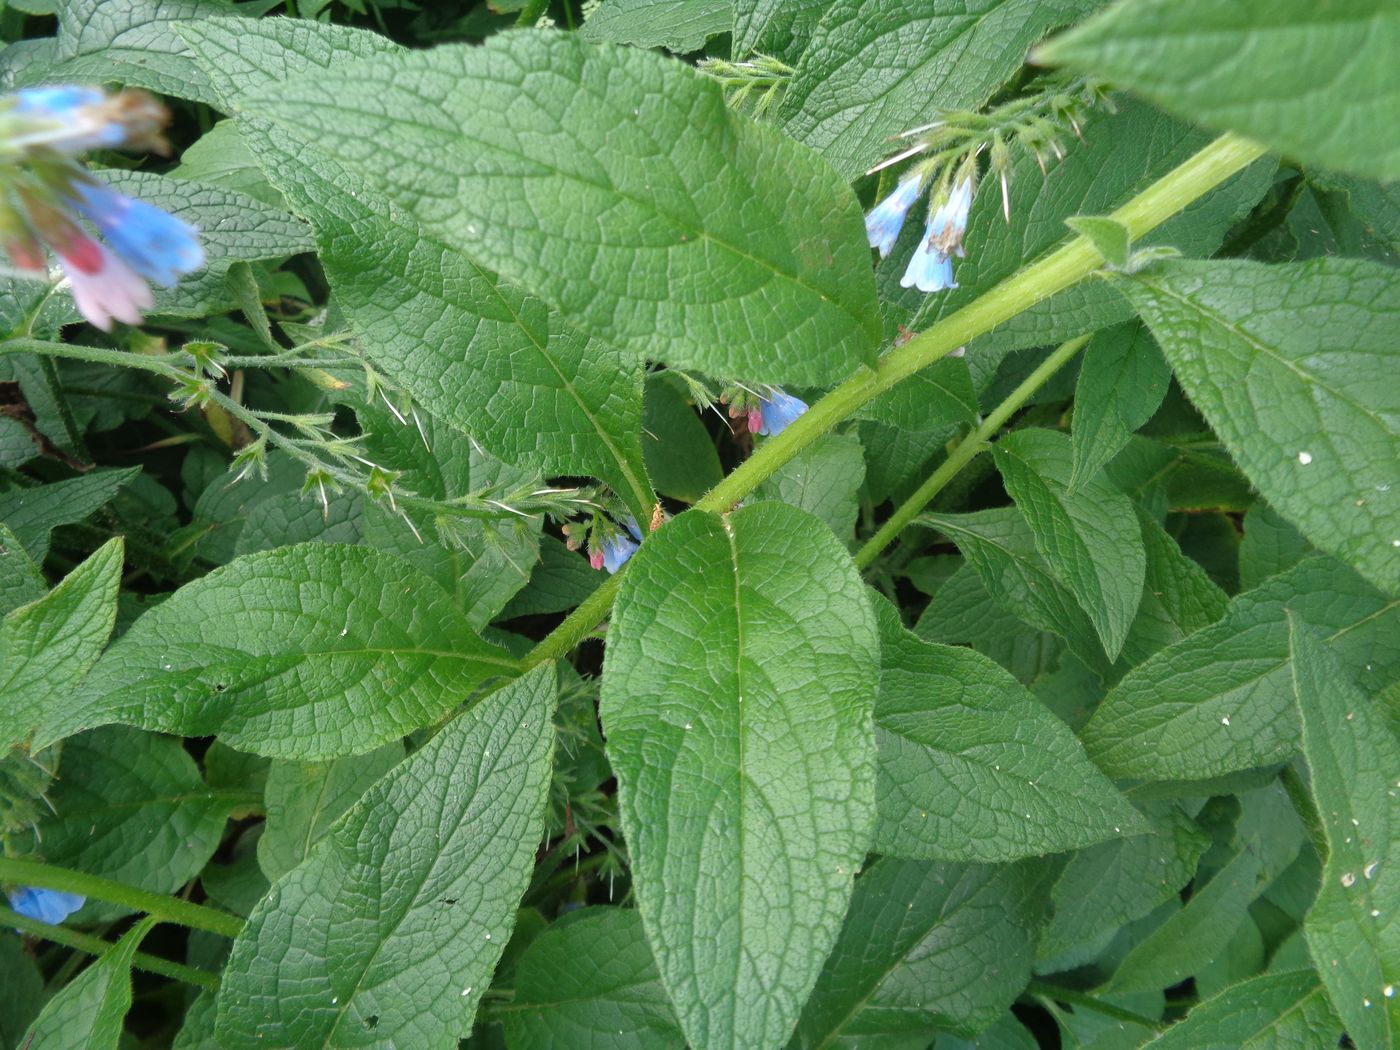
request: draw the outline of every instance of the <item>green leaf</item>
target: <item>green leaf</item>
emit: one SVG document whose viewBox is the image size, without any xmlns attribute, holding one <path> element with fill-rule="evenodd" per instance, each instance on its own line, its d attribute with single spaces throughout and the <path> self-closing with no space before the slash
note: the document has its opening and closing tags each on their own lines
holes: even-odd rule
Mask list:
<svg viewBox="0 0 1400 1050">
<path fill-rule="evenodd" d="M 1314 550 L 1296 529 L 1265 503 L 1259 503 L 1247 513 L 1242 524 L 1243 532 L 1239 555 L 1241 589 L 1247 590 L 1260 585 L 1270 577 L 1289 569 Z"/>
<path fill-rule="evenodd" d="M 499 34 L 480 47 L 449 46 L 375 58 L 283 84 L 244 100 L 245 111 L 271 118 L 387 192 L 435 235 L 543 296 L 591 334 L 615 343 L 638 359 L 662 353 L 666 362 L 757 382 L 821 384 L 840 380 L 862 363 L 872 364 L 881 329 L 858 208 L 848 187 L 819 160 L 775 130 L 753 123 L 726 107 L 718 86 L 673 60 L 642 50 L 593 47 L 572 34 L 530 32 Z"/>
<path fill-rule="evenodd" d="M 542 932 L 523 953 L 517 967 L 513 1001 L 503 1019 L 510 1050 L 551 1050 L 558 1047 L 588 1047 L 592 1050 L 684 1050 L 686 1044 L 660 979 L 637 911 L 619 908 L 589 908 L 568 915 Z"/>
<path fill-rule="evenodd" d="M 120 489 L 138 476 L 142 468 L 100 470 L 66 480 L 30 487 L 13 488 L 0 492 L 0 519 L 20 542 L 31 559 L 41 565 L 48 554 L 49 534 L 54 527 L 82 521 L 108 503 Z"/>
<path fill-rule="evenodd" d="M 1093 761 L 1111 776 L 1164 780 L 1205 778 L 1284 760 L 1298 748 L 1298 725 L 1290 679 L 1286 609 L 1323 631 L 1346 666 L 1374 666 L 1366 681 L 1375 689 L 1391 680 L 1400 661 L 1400 602 L 1387 599 L 1337 562 L 1314 556 L 1231 601 L 1223 619 L 1162 650 L 1126 675 L 1108 694 L 1080 736 Z"/>
<path fill-rule="evenodd" d="M 938 1029 L 969 1035 L 993 1023 L 1030 981 L 1036 931 L 1044 901 L 1032 864 L 994 866 L 966 865 L 887 858 L 877 861 L 858 880 L 845 925 L 800 1020 L 790 1050 L 810 1050 L 834 1046 L 926 1046 Z"/>
<path fill-rule="evenodd" d="M 56 696 L 76 689 L 102 652 L 114 626 L 124 550 L 122 538 L 113 538 L 81 564 L 45 597 L 7 613 L 0 622 L 0 755 L 21 742 L 38 726 Z"/>
<path fill-rule="evenodd" d="M 566 545 L 546 533 L 540 537 L 540 561 L 534 568 L 527 586 L 513 597 L 501 613 L 502 620 L 521 616 L 556 613 L 574 608 L 599 586 L 605 577 L 590 567 L 586 558 L 581 553 L 568 550 Z"/>
<path fill-rule="evenodd" d="M 265 791 L 266 823 L 257 847 L 258 863 L 269 881 L 275 881 L 304 861 L 335 821 L 361 798 L 369 787 L 404 759 L 402 742 L 394 741 L 366 754 L 344 757 L 321 763 L 273 762 L 269 771 Z"/>
<path fill-rule="evenodd" d="M 104 727 L 77 736 L 63 744 L 61 775 L 48 795 L 51 811 L 37 826 L 34 845 L 47 861 L 159 893 L 174 893 L 200 873 L 218 848 L 227 816 L 240 793 L 211 790 L 179 740 L 121 727 Z M 128 909 L 89 900 L 78 921 L 110 920 L 128 913 Z"/>
<path fill-rule="evenodd" d="M 24 1033 L 40 1011 L 44 998 L 44 979 L 36 963 L 29 955 L 18 937 L 6 936 L 0 939 L 0 1047 L 21 1047 Z"/>
<path fill-rule="evenodd" d="M 919 332 L 973 301 L 996 284 L 1066 241 L 1065 218 L 1108 213 L 1208 144 L 1210 135 L 1131 100 L 1119 106 L 1117 114 L 1092 116 L 1081 125 L 1085 142 L 1067 142 L 1065 159 L 1043 176 L 1033 157 L 1023 156 L 1013 164 L 1009 187 L 1011 225 L 1005 221 L 1000 193 L 990 182 L 973 202 L 965 239 L 967 258 L 958 260 L 955 270 L 959 288 L 944 294 L 926 296 L 898 286 L 921 225 L 912 222 L 895 250 L 876 273 L 882 299 L 908 328 Z M 966 353 L 976 379 L 1010 349 L 1052 344 L 1129 319 L 1132 313 L 1120 294 L 1105 281 L 1085 281 L 1026 310 L 970 344 Z M 1209 255 L 1218 248 L 1230 227 L 1247 213 L 1268 188 L 1277 164 L 1263 159 L 1144 236 L 1139 246 L 1170 244 L 1189 255 Z"/>
<path fill-rule="evenodd" d="M 300 864 L 275 883 L 236 940 L 220 988 L 217 1029 L 221 1046 L 233 1048 L 279 1046 L 449 1046 L 470 1029 L 475 1010 L 510 934 L 541 835 L 554 732 L 555 668 L 544 664 L 452 720 L 420 749 L 377 782 Z"/>
<path fill-rule="evenodd" d="M 1111 269 L 1123 271 L 1128 270 L 1131 256 L 1131 233 L 1124 224 L 1113 218 L 1101 216 L 1074 216 L 1066 220 L 1066 225 L 1075 232 L 1087 238 Z"/>
<path fill-rule="evenodd" d="M 145 919 L 136 925 L 99 959 L 60 990 L 46 1005 L 18 1045 L 37 1049 L 60 1045 L 67 1050 L 117 1050 L 123 1034 L 123 1020 L 131 1004 L 131 962 L 141 941 L 155 923 L 155 919 Z"/>
<path fill-rule="evenodd" d="M 286 207 L 283 197 L 268 181 L 245 142 L 236 123 L 231 120 L 221 120 L 182 151 L 179 164 L 168 173 L 171 177 L 236 190 L 272 207 Z"/>
<path fill-rule="evenodd" d="M 1194 121 L 1214 128 L 1235 130 L 1301 160 L 1384 179 L 1400 177 L 1400 137 L 1391 118 L 1400 102 L 1400 73 L 1394 59 L 1400 47 L 1400 13 L 1392 5 L 1371 0 L 1347 0 L 1319 5 L 1315 0 L 1243 0 L 1225 5 L 1209 0 L 1136 0 L 1116 7 L 1037 51 L 1037 62 L 1068 65 L 1100 75 Z"/>
<path fill-rule="evenodd" d="M 641 427 L 647 474 L 652 478 L 658 492 L 686 503 L 694 503 L 724 477 L 713 439 L 684 395 L 684 385 L 664 373 L 647 377 Z"/>
<path fill-rule="evenodd" d="M 1400 1036 L 1400 1001 L 1395 990 L 1400 981 L 1400 805 L 1396 780 L 1400 773 L 1400 744 L 1380 721 L 1369 697 L 1356 687 L 1333 653 L 1312 629 L 1291 615 L 1289 621 L 1293 680 L 1302 723 L 1303 751 L 1327 848 L 1321 887 L 1304 923 L 1308 948 L 1332 1003 L 1357 1047 L 1391 1047 Z"/>
<path fill-rule="evenodd" d="M 881 633 L 882 668 L 875 714 L 878 760 L 876 790 L 878 814 L 872 850 L 890 856 L 977 861 L 1003 861 L 1058 852 L 1146 830 L 1140 815 L 1089 762 L 1073 733 L 1008 673 L 974 650 L 926 643 L 904 629 L 893 606 L 879 599 L 875 605 Z"/>
<path fill-rule="evenodd" d="M 1177 543 L 1155 520 L 1139 508 L 1137 512 L 1146 554 L 1146 580 L 1141 604 L 1123 646 L 1122 656 L 1128 665 L 1137 665 L 1158 651 L 1220 620 L 1228 606 L 1227 595 L 1210 578 L 1200 564 L 1183 554 Z"/>
<path fill-rule="evenodd" d="M 38 567 L 26 552 L 20 540 L 8 526 L 0 522 L 0 616 L 42 597 L 48 588 L 46 582 Z"/>
<path fill-rule="evenodd" d="M 1023 64 L 1027 50 L 1051 29 L 1068 24 L 1101 5 L 1102 0 L 963 0 L 935 8 L 892 0 L 836 0 L 821 19 L 779 109 L 778 120 L 793 137 L 819 151 L 848 181 L 891 153 L 890 137 L 928 120 L 931 106 L 947 109 L 976 109 Z"/>
<path fill-rule="evenodd" d="M 1008 507 L 962 514 L 926 514 L 916 520 L 940 531 L 953 540 L 981 580 L 987 592 L 1005 611 L 1042 630 L 1059 635 L 1079 658 L 1092 668 L 1103 669 L 1107 662 L 1095 627 L 1068 588 L 1050 570 L 1036 548 L 1031 529 L 1016 508 Z"/>
<path fill-rule="evenodd" d="M 1069 437 L 1059 432 L 1030 428 L 1009 433 L 993 446 L 993 454 L 1007 489 L 1029 525 L 1037 548 L 1057 577 L 1067 585 L 1093 623 L 1110 660 L 1118 655 L 1142 599 L 1146 562 L 1141 530 L 1131 501 L 1103 477 L 1088 478 L 1071 491 L 1072 451 Z"/>
<path fill-rule="evenodd" d="M 865 459 L 859 440 L 854 435 L 830 434 L 819 438 L 800 452 L 759 485 L 751 499 L 755 501 L 778 500 L 806 511 L 823 521 L 845 543 L 853 536 L 858 509 L 858 495 L 865 478 Z"/>
<path fill-rule="evenodd" d="M 1042 958 L 1051 958 L 1114 928 L 1144 916 L 1174 896 L 1192 879 L 1198 862 L 1210 843 L 1210 838 L 1173 803 L 1155 803 L 1143 807 L 1150 827 L 1148 833 L 1109 841 L 1079 851 L 1070 858 L 1052 889 L 1053 919 L 1041 937 L 1038 954 Z"/>
<path fill-rule="evenodd" d="M 721 518 L 698 512 L 685 513 L 651 535 L 628 567 L 609 628 L 600 710 L 615 772 L 639 909 L 661 974 L 690 1042 L 703 1046 L 774 1046 L 786 1039 L 839 929 L 874 820 L 875 745 L 871 709 L 878 677 L 878 637 L 866 592 L 848 554 L 827 527 L 798 509 L 762 502 Z"/>
<path fill-rule="evenodd" d="M 368 548 L 311 543 L 243 557 L 185 586 L 142 617 L 97 663 L 79 694 L 54 711 L 36 736 L 36 748 L 88 726 L 117 722 L 188 736 L 218 735 L 231 746 L 275 757 L 313 760 L 363 752 L 442 718 L 483 681 L 515 670 L 515 661 L 477 636 L 445 592 L 431 580 L 396 559 Z"/>
<path fill-rule="evenodd" d="M 442 238 L 433 234 L 341 158 L 263 120 L 242 116 L 237 122 L 247 144 L 286 199 L 315 229 L 322 264 L 339 302 L 359 330 L 374 361 L 443 421 L 474 436 L 495 457 L 550 473 L 583 473 L 597 476 L 619 491 L 639 520 L 649 516 L 654 499 L 642 464 L 640 371 L 613 348 L 577 334 L 539 300 L 502 281 Z M 250 24 L 243 20 L 213 20 L 181 27 L 229 107 L 236 107 L 248 93 L 318 69 L 323 71 L 368 55 L 392 55 L 398 50 L 374 33 L 277 18 Z"/>
<path fill-rule="evenodd" d="M 909 377 L 854 412 L 852 418 L 872 420 L 912 431 L 930 432 L 946 432 L 955 424 L 976 424 L 980 419 L 978 399 L 965 358 L 948 356 Z"/>
<path fill-rule="evenodd" d="M 743 58 L 759 52 L 790 60 L 807 46 L 814 29 L 830 5 L 830 0 L 747 0 L 735 7 L 733 32 L 732 53 L 737 57 Z"/>
<path fill-rule="evenodd" d="M 1115 992 L 1155 991 L 1175 985 L 1217 956 L 1248 917 L 1247 906 L 1266 888 L 1267 880 L 1262 877 L 1262 864 L 1253 843 L 1246 843 L 1244 848 L 1202 888 L 1198 888 L 1184 906 L 1133 948 L 1118 967 L 1107 988 Z"/>
<path fill-rule="evenodd" d="M 1393 268 L 1358 260 L 1322 259 L 1275 266 L 1232 260 L 1163 263 L 1124 288 L 1161 345 L 1181 385 L 1265 499 L 1320 548 L 1338 556 L 1388 592 L 1400 591 L 1400 386 L 1376 380 L 1395 368 L 1394 330 L 1400 317 L 1400 283 Z"/>
<path fill-rule="evenodd" d="M 56 38 L 45 42 L 44 59 L 20 69 L 0 59 L 0 67 L 15 74 L 14 87 L 67 82 L 114 82 L 211 104 L 218 101 L 173 26 L 179 21 L 234 14 L 237 8 L 223 0 L 66 0 L 58 5 L 59 26 Z"/>
<path fill-rule="evenodd" d="M 1096 335 L 1085 350 L 1075 394 L 1072 432 L 1073 450 L 1072 488 L 1077 488 L 1098 473 L 1127 443 L 1131 434 L 1150 419 L 1167 392 L 1171 374 L 1160 350 L 1141 323 L 1111 328 Z"/>
<path fill-rule="evenodd" d="M 1193 1008 L 1187 1017 L 1144 1046 L 1144 1050 L 1287 1050 L 1338 1045 L 1342 1029 L 1325 996 L 1316 974 L 1310 969 L 1258 976 L 1234 986 Z"/>
<path fill-rule="evenodd" d="M 700 50 L 710 38 L 730 31 L 734 23 L 733 0 L 606 0 L 580 28 L 579 34 L 588 41 L 631 45 L 642 48 L 660 47 L 682 54 Z"/>
</svg>

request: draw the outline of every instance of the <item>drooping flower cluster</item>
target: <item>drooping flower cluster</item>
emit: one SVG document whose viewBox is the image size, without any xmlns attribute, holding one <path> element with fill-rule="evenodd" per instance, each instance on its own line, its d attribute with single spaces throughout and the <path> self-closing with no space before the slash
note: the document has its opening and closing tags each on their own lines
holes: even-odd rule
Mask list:
<svg viewBox="0 0 1400 1050">
<path fill-rule="evenodd" d="M 0 101 L 0 239 L 17 269 L 46 275 L 45 248 L 56 253 L 80 313 L 95 326 L 109 331 L 114 320 L 135 325 L 154 301 L 147 281 L 167 287 L 204 264 L 204 253 L 193 227 L 161 209 L 119 193 L 77 162 L 77 154 L 96 148 L 166 149 L 160 130 L 169 117 L 165 108 L 144 92 L 127 90 L 112 95 L 93 87 L 57 86 L 24 89 Z M 83 221 L 95 228 L 106 243 L 91 236 Z"/>
<path fill-rule="evenodd" d="M 965 256 L 963 241 L 975 188 L 975 166 L 965 163 L 949 189 L 949 180 L 944 179 L 935 193 L 923 237 L 911 258 L 901 281 L 902 288 L 914 287 L 926 293 L 958 287 L 953 274 L 952 258 Z M 899 181 L 894 191 L 885 197 L 865 218 L 869 244 L 884 258 L 892 250 L 909 211 L 921 195 L 927 174 L 919 167 Z"/>
<path fill-rule="evenodd" d="M 624 525 L 619 527 L 612 519 L 601 513 L 595 513 L 590 520 L 566 525 L 563 530 L 568 548 L 573 551 L 586 546 L 591 567 L 596 570 L 604 569 L 611 574 L 616 573 L 637 551 L 643 538 L 642 530 L 632 515 L 619 515 Z"/>
<path fill-rule="evenodd" d="M 808 409 L 808 404 L 775 386 L 762 387 L 765 392 L 759 392 L 739 384 L 729 384 L 720 395 L 720 401 L 729 405 L 729 416 L 733 419 L 744 418 L 749 432 L 761 436 L 777 436 Z"/>
</svg>

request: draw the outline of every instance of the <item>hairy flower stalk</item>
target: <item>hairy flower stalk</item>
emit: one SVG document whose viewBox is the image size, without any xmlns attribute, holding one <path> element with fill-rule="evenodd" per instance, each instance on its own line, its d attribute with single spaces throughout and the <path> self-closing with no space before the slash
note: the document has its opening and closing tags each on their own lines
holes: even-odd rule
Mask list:
<svg viewBox="0 0 1400 1050">
<path fill-rule="evenodd" d="M 160 209 L 121 194 L 81 166 L 75 157 L 95 148 L 123 148 L 167 151 L 160 131 L 169 116 L 164 107 L 142 91 L 123 91 L 111 95 L 92 87 L 60 86 L 24 89 L 0 102 L 0 238 L 17 270 L 46 275 L 45 249 L 55 253 L 80 313 L 95 326 L 109 331 L 114 321 L 135 325 L 154 302 L 148 282 L 169 287 L 204 264 L 204 254 L 194 227 Z M 88 234 L 83 222 L 97 229 L 105 244 Z"/>
</svg>

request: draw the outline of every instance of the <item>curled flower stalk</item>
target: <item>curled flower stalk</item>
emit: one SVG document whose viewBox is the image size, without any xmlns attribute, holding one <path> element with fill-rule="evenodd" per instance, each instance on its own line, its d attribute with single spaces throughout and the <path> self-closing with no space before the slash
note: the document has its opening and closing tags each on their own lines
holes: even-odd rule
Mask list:
<svg viewBox="0 0 1400 1050">
<path fill-rule="evenodd" d="M 76 155 L 95 148 L 167 149 L 159 130 L 168 118 L 167 110 L 144 92 L 124 91 L 111 95 L 92 87 L 59 86 L 25 89 L 0 102 L 0 238 L 17 270 L 47 276 L 46 252 L 54 252 L 81 315 L 98 328 L 109 331 L 114 321 L 135 325 L 154 303 L 149 282 L 168 287 L 203 265 L 205 256 L 196 229 L 171 214 L 118 192 L 79 164 Z M 95 227 L 102 241 L 87 232 Z"/>
</svg>

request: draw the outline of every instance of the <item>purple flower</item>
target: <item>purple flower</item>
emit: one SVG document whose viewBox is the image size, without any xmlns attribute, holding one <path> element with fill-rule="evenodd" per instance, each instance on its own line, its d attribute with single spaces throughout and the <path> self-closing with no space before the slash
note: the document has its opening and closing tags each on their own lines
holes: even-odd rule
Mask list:
<svg viewBox="0 0 1400 1050">
<path fill-rule="evenodd" d="M 809 405 L 799 399 L 788 394 L 778 388 L 773 387 L 769 396 L 761 399 L 761 405 L 750 413 L 750 429 L 756 434 L 770 436 L 778 435 L 807 410 Z"/>
<path fill-rule="evenodd" d="M 105 248 L 94 242 L 100 261 L 94 269 L 82 269 L 63 258 L 63 268 L 68 278 L 77 308 L 90 323 L 105 331 L 110 331 L 113 319 L 134 325 L 140 323 L 142 310 L 150 308 L 154 300 L 149 288 L 139 275 Z"/>
<path fill-rule="evenodd" d="M 85 896 L 54 890 L 34 887 L 22 886 L 8 892 L 9 905 L 14 911 L 24 916 L 51 925 L 58 925 L 85 904 Z"/>
<path fill-rule="evenodd" d="M 895 243 L 909 210 L 918 197 L 922 189 L 923 179 L 921 175 L 911 174 L 902 179 L 889 195 L 867 214 L 865 224 L 870 247 L 878 249 L 881 258 L 888 255 Z"/>
<path fill-rule="evenodd" d="M 161 209 L 122 194 L 100 182 L 77 181 L 73 187 L 72 205 L 97 227 L 117 254 L 142 276 L 166 287 L 174 286 L 182 275 L 198 268 L 204 264 L 204 253 L 193 227 Z"/>
</svg>

